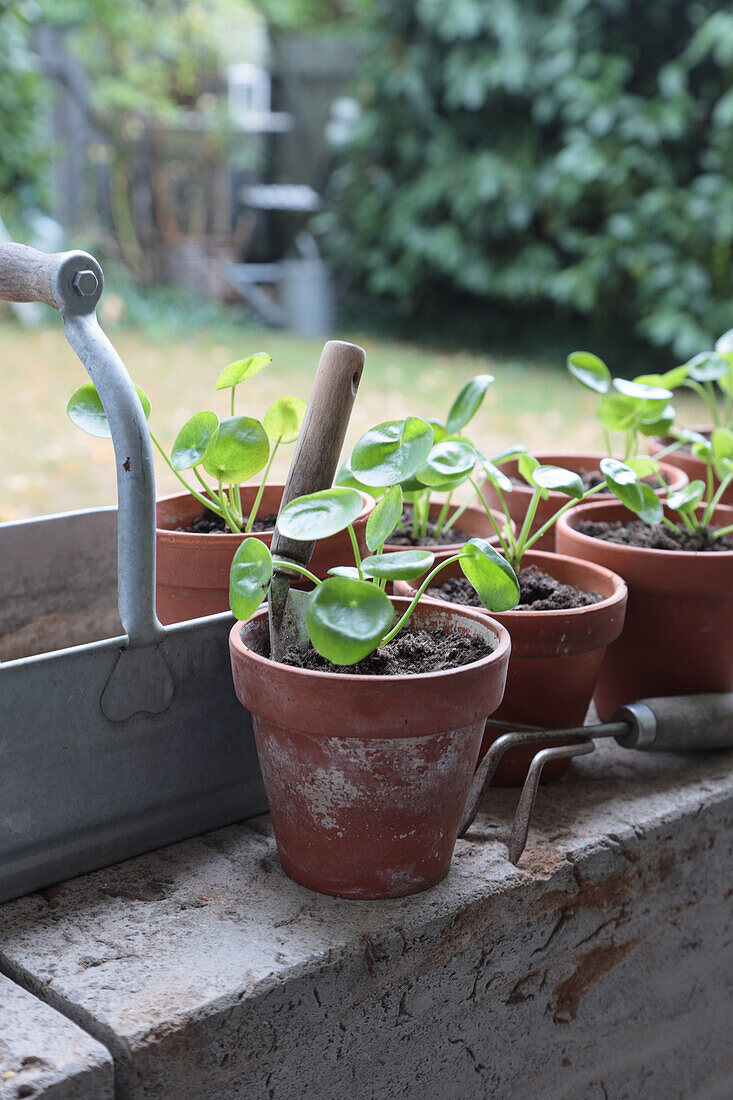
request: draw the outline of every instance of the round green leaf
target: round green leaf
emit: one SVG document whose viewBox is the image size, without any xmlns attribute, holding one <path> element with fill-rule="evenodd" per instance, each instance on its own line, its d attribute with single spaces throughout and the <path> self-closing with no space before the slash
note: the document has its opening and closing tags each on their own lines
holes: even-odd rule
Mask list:
<svg viewBox="0 0 733 1100">
<path fill-rule="evenodd" d="M 532 471 L 531 479 L 537 487 L 550 491 L 559 492 L 578 500 L 582 498 L 584 494 L 582 479 L 578 474 L 560 467 L 549 465 L 540 465 Z"/>
<path fill-rule="evenodd" d="M 692 444 L 690 445 L 698 444 L 704 446 L 709 445 L 709 440 L 702 434 L 687 428 L 677 427 L 672 430 L 671 434 L 677 439 Z"/>
<path fill-rule="evenodd" d="M 701 480 L 694 480 L 681 488 L 669 494 L 666 501 L 669 508 L 676 511 L 685 512 L 690 512 L 694 511 L 703 499 L 705 492 L 705 483 Z"/>
<path fill-rule="evenodd" d="M 655 411 L 646 416 L 642 415 L 638 425 L 639 431 L 646 436 L 657 436 L 662 437 L 668 434 L 676 416 L 676 410 L 671 404 L 667 404 L 661 412 Z"/>
<path fill-rule="evenodd" d="M 673 390 L 681 385 L 687 377 L 689 369 L 688 363 L 672 368 L 663 374 L 650 374 L 637 376 L 633 381 L 648 385 Z"/>
<path fill-rule="evenodd" d="M 358 491 L 368 493 L 375 498 L 385 492 L 387 487 L 370 486 L 360 481 L 354 476 L 349 463 L 348 459 L 340 468 L 334 480 L 335 486 L 344 486 L 357 489 Z"/>
<path fill-rule="evenodd" d="M 692 442 L 690 449 L 692 456 L 704 463 L 709 465 L 713 460 L 713 453 L 711 441 L 703 437 L 701 440 Z"/>
<path fill-rule="evenodd" d="M 573 377 L 587 388 L 601 395 L 608 393 L 611 387 L 612 378 L 609 370 L 605 362 L 593 353 L 582 351 L 577 351 L 568 355 L 566 362 L 567 368 Z"/>
<path fill-rule="evenodd" d="M 101 438 L 112 438 L 106 414 L 96 388 L 92 382 L 88 381 L 77 388 L 71 396 L 67 404 L 67 414 L 72 423 L 90 435 Z M 150 417 L 151 406 L 148 397 L 140 387 L 136 386 L 136 390 L 142 406 L 146 420 Z"/>
<path fill-rule="evenodd" d="M 661 522 L 663 517 L 663 505 L 661 499 L 654 491 L 650 485 L 642 482 L 640 485 L 642 497 L 642 502 L 641 507 L 634 509 L 641 520 L 651 525 L 656 524 Z"/>
<path fill-rule="evenodd" d="M 539 467 L 540 463 L 536 458 L 528 453 L 519 454 L 517 465 L 519 474 L 531 487 L 535 488 L 532 478 L 533 471 Z"/>
<path fill-rule="evenodd" d="M 272 359 L 268 353 L 260 352 L 241 360 L 230 363 L 223 369 L 218 378 L 215 386 L 216 390 L 231 388 L 245 381 L 259 373 Z"/>
<path fill-rule="evenodd" d="M 716 340 L 715 349 L 717 353 L 725 355 L 733 353 L 733 328 L 727 331 Z"/>
<path fill-rule="evenodd" d="M 420 418 L 409 417 L 404 420 L 385 421 L 366 432 L 355 446 L 350 462 L 352 474 L 367 485 L 380 486 L 396 484 L 414 476 L 424 464 L 433 445 L 433 430 L 430 424 Z"/>
<path fill-rule="evenodd" d="M 622 378 L 617 378 L 613 380 L 613 388 L 624 396 L 635 400 L 668 402 L 673 395 L 670 389 L 659 386 L 655 386 Z"/>
<path fill-rule="evenodd" d="M 601 460 L 600 465 L 607 486 L 625 506 L 636 512 L 643 506 L 644 500 L 642 489 L 642 484 L 637 473 L 633 468 L 617 459 L 608 457 Z"/>
<path fill-rule="evenodd" d="M 360 493 L 353 488 L 340 486 L 296 498 L 282 508 L 278 516 L 277 527 L 282 535 L 300 541 L 308 542 L 332 536 L 348 527 L 359 515 L 363 507 L 363 501 Z"/>
<path fill-rule="evenodd" d="M 433 567 L 435 556 L 431 552 L 422 550 L 407 550 L 375 555 L 365 558 L 362 562 L 362 571 L 366 576 L 391 580 L 410 580 L 421 576 Z"/>
<path fill-rule="evenodd" d="M 711 351 L 699 353 L 688 362 L 688 376 L 695 381 L 699 382 L 716 381 L 728 374 L 728 362 L 723 356 Z"/>
<path fill-rule="evenodd" d="M 636 418 L 638 409 L 638 403 L 635 399 L 624 396 L 619 393 L 609 393 L 601 399 L 597 410 L 597 414 L 602 424 L 611 430 L 620 431 L 625 431 L 633 424 Z"/>
<path fill-rule="evenodd" d="M 733 430 L 724 427 L 715 429 L 712 433 L 711 440 L 713 454 L 715 461 L 721 461 L 724 459 L 733 459 Z"/>
<path fill-rule="evenodd" d="M 272 441 L 286 444 L 294 442 L 298 437 L 307 406 L 305 402 L 299 398 L 291 396 L 285 396 L 277 399 L 268 408 L 263 418 L 263 427 Z"/>
<path fill-rule="evenodd" d="M 522 455 L 527 453 L 527 449 L 524 445 L 518 444 L 513 446 L 506 448 L 494 457 L 492 461 L 497 466 L 511 460 L 518 459 Z"/>
<path fill-rule="evenodd" d="M 366 545 L 372 553 L 382 547 L 394 530 L 402 515 L 403 501 L 402 489 L 398 484 L 390 487 L 382 499 L 378 502 L 368 518 L 366 528 Z"/>
<path fill-rule="evenodd" d="M 510 564 L 485 539 L 473 538 L 462 547 L 459 558 L 462 571 L 476 591 L 483 605 L 491 611 L 505 611 L 515 607 L 519 600 L 520 592 L 518 579 Z"/>
<path fill-rule="evenodd" d="M 202 464 L 207 473 L 216 480 L 228 483 L 237 483 L 247 480 L 266 466 L 270 451 L 270 443 L 262 425 L 258 420 L 249 417 L 235 416 L 221 421 L 217 435 L 205 453 Z"/>
<path fill-rule="evenodd" d="M 328 575 L 344 577 L 352 579 L 361 579 L 358 568 L 354 566 L 335 566 L 328 570 Z"/>
<path fill-rule="evenodd" d="M 511 492 L 513 489 L 513 484 L 510 478 L 493 463 L 482 457 L 479 460 L 481 468 L 485 475 L 494 485 L 497 488 L 503 492 Z"/>
<path fill-rule="evenodd" d="M 431 447 L 426 462 L 416 475 L 419 482 L 432 488 L 452 488 L 464 481 L 471 472 L 477 461 L 477 454 L 473 445 L 468 441 L 445 440 Z"/>
<path fill-rule="evenodd" d="M 436 418 L 428 418 L 427 422 L 429 423 L 433 430 L 433 443 L 437 443 L 440 442 L 448 436 L 448 429 Z"/>
<path fill-rule="evenodd" d="M 192 468 L 202 460 L 207 450 L 217 433 L 219 425 L 219 417 L 212 411 L 202 411 L 193 415 L 183 426 L 175 439 L 171 453 L 171 463 L 174 469 L 181 471 Z"/>
<path fill-rule="evenodd" d="M 629 459 L 628 464 L 634 471 L 640 479 L 655 475 L 659 472 L 659 464 L 657 460 L 650 456 L 641 455 L 633 458 Z"/>
<path fill-rule="evenodd" d="M 256 537 L 248 537 L 243 540 L 233 558 L 230 570 L 230 586 L 229 593 L 230 607 L 236 619 L 245 621 L 251 617 L 266 597 L 272 574 L 272 559 L 268 547 Z"/>
<path fill-rule="evenodd" d="M 306 625 L 312 644 L 321 655 L 335 664 L 344 665 L 355 664 L 373 651 L 392 624 L 395 617 L 391 601 L 379 587 L 369 582 L 333 576 L 324 580 L 311 595 L 306 616 Z"/>
<path fill-rule="evenodd" d="M 450 409 L 446 423 L 448 433 L 458 432 L 470 421 L 478 410 L 489 387 L 494 382 L 494 376 L 487 374 L 480 374 L 471 379 L 461 388 Z"/>
</svg>

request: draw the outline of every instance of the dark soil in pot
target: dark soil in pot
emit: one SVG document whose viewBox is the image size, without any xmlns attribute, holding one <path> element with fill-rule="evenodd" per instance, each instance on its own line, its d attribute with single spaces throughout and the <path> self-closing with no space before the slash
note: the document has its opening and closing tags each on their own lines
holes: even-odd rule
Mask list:
<svg viewBox="0 0 733 1100">
<path fill-rule="evenodd" d="M 282 663 L 295 667 L 315 671 L 345 673 L 353 675 L 375 676 L 429 673 L 462 666 L 477 661 L 493 652 L 495 647 L 489 640 L 435 629 L 415 631 L 406 629 L 380 650 L 354 665 L 346 666 L 334 665 L 311 647 L 304 652 L 294 645 L 283 653 Z"/>
<path fill-rule="evenodd" d="M 231 530 L 222 516 L 205 509 L 202 513 L 187 524 L 178 526 L 173 529 L 177 531 L 201 534 L 222 534 L 231 533 Z M 250 533 L 254 534 L 274 532 L 278 514 L 272 512 L 264 516 L 258 517 L 253 524 Z"/>
<path fill-rule="evenodd" d="M 531 610 L 535 611 L 550 610 L 562 610 L 588 606 L 601 600 L 601 595 L 595 592 L 587 592 L 573 585 L 564 584 L 533 565 L 520 570 L 518 577 L 520 585 L 520 602 L 512 611 Z M 462 576 L 448 579 L 445 584 L 427 589 L 426 595 L 452 603 L 480 607 L 481 603 L 475 590 L 468 580 Z"/>
<path fill-rule="evenodd" d="M 462 544 L 469 540 L 472 536 L 458 526 L 452 527 L 446 531 L 442 530 L 436 536 L 437 520 L 429 516 L 426 527 L 426 536 L 415 539 L 412 533 L 412 510 L 404 510 L 401 519 L 402 528 L 398 527 L 389 537 L 389 545 L 402 548 L 440 546 L 452 545 L 459 542 Z"/>
<path fill-rule="evenodd" d="M 614 544 L 660 550 L 694 552 L 721 552 L 733 550 L 733 535 L 727 535 L 717 538 L 713 537 L 715 527 L 701 527 L 697 532 L 673 531 L 664 524 L 648 525 L 641 521 L 617 522 L 604 522 L 585 520 L 576 524 L 575 528 L 579 533 Z"/>
</svg>

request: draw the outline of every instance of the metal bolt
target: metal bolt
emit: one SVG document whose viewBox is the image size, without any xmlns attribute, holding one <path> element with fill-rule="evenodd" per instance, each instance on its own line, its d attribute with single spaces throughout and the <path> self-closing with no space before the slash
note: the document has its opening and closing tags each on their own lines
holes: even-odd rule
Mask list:
<svg viewBox="0 0 733 1100">
<path fill-rule="evenodd" d="M 86 297 L 94 295 L 98 288 L 98 279 L 95 273 L 90 270 L 80 270 L 74 276 L 72 284 L 79 295 Z"/>
</svg>

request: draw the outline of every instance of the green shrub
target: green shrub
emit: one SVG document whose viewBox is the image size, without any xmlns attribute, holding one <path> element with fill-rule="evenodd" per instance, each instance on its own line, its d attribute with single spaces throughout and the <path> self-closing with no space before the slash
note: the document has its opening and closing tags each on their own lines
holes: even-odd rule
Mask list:
<svg viewBox="0 0 733 1100">
<path fill-rule="evenodd" d="M 451 300 L 470 296 L 479 303 L 538 317 L 549 313 L 592 322 L 599 332 L 619 332 L 685 358 L 733 323 L 733 15 L 713 0 L 416 0 L 377 0 L 373 44 L 360 82 L 366 109 L 355 139 L 334 180 L 334 204 L 324 223 L 336 260 L 359 290 L 413 319 L 435 310 L 436 287 L 449 314 Z"/>
</svg>

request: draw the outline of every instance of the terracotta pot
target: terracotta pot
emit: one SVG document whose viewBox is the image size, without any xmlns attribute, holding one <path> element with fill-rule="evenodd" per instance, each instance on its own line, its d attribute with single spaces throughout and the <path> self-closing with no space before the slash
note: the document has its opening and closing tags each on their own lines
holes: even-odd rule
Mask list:
<svg viewBox="0 0 733 1100">
<path fill-rule="evenodd" d="M 626 586 L 620 577 L 605 568 L 560 555 L 531 551 L 524 556 L 523 566 L 533 565 L 560 581 L 604 596 L 597 604 L 568 610 L 491 612 L 491 616 L 509 631 L 512 647 L 504 699 L 492 717 L 505 723 L 508 731 L 514 723 L 556 728 L 584 723 L 607 646 L 619 636 L 623 627 L 627 595 Z M 533 756 L 538 750 L 537 746 L 510 750 L 501 760 L 492 783 L 497 786 L 517 786 L 523 783 Z M 570 761 L 554 761 L 544 767 L 543 780 L 558 778 L 568 767 Z M 482 744 L 480 759 L 501 733 L 487 727 Z M 459 563 L 444 569 L 438 582 L 463 575 Z"/>
<path fill-rule="evenodd" d="M 276 663 L 261 654 L 269 649 L 267 614 L 259 611 L 247 624 L 235 623 L 229 638 L 235 689 L 240 700 L 252 714 L 256 740 L 282 867 L 296 882 L 323 893 L 358 899 L 397 897 L 418 892 L 440 881 L 449 870 L 460 819 L 476 764 L 486 717 L 496 709 L 503 695 L 510 646 L 508 634 L 499 624 L 475 612 L 426 604 L 415 610 L 414 623 L 492 638 L 498 643 L 490 655 L 470 665 L 434 673 L 378 677 L 305 671 Z M 394 597 L 395 608 L 400 614 L 408 602 Z"/>
<path fill-rule="evenodd" d="M 665 456 L 664 462 L 681 470 L 685 473 L 689 481 L 698 480 L 706 481 L 706 468 L 704 463 L 685 450 L 680 449 Z M 648 451 L 653 456 L 674 441 L 670 436 L 663 439 L 652 438 L 648 442 Z M 733 482 L 726 489 L 721 500 L 722 504 L 729 506 L 733 505 Z M 709 426 L 696 425 L 691 429 L 702 435 L 709 437 L 713 428 Z M 716 476 L 714 483 L 717 488 L 721 482 Z"/>
<path fill-rule="evenodd" d="M 553 453 L 539 453 L 535 456 L 541 464 L 556 465 L 578 473 L 597 470 L 604 455 L 596 453 Z M 504 500 L 517 529 L 521 528 L 533 491 L 527 484 L 516 484 L 510 493 L 504 494 Z M 546 500 L 540 499 L 531 532 L 535 532 L 557 512 L 568 499 L 563 493 L 550 491 Z M 682 470 L 663 462 L 660 466 L 660 473 L 671 489 L 675 490 L 687 484 L 687 477 Z M 532 550 L 556 551 L 556 527 L 552 527 L 534 544 Z M 482 487 L 482 491 L 490 505 L 499 505 L 498 496 L 492 482 L 486 481 Z M 509 477 L 519 477 L 517 460 L 503 464 L 502 469 Z M 591 499 L 600 501 L 615 499 L 612 494 L 603 492 Z M 657 491 L 661 496 L 665 491 L 660 487 Z"/>
<path fill-rule="evenodd" d="M 602 718 L 607 721 L 618 706 L 647 697 L 733 691 L 733 551 L 713 552 L 691 552 L 660 550 L 618 545 L 579 533 L 574 527 L 583 519 L 602 521 L 630 520 L 637 518 L 620 504 L 599 502 L 582 505 L 563 516 L 558 525 L 558 550 L 613 570 L 625 579 L 629 592 L 626 622 L 622 636 L 609 647 L 598 680 L 594 701 Z M 718 507 L 713 520 L 718 526 L 733 523 L 733 508 Z"/>
<path fill-rule="evenodd" d="M 162 498 L 156 502 L 157 522 L 156 553 L 156 598 L 158 615 L 162 623 L 169 624 L 229 610 L 229 575 L 232 557 L 245 537 L 256 537 L 270 546 L 273 532 L 257 533 L 252 536 L 230 533 L 200 534 L 174 530 L 176 526 L 187 525 L 204 510 L 202 504 L 188 493 L 181 493 Z M 325 577 L 332 566 L 353 563 L 353 551 L 347 530 L 317 543 L 309 567 L 320 578 Z M 266 486 L 258 513 L 261 517 L 278 511 L 284 487 L 281 483 Z M 368 516 L 374 506 L 374 499 L 363 493 L 364 507 L 354 526 L 361 553 L 366 553 L 365 530 Z M 250 507 L 256 494 L 257 486 L 241 486 L 241 493 L 244 512 Z"/>
<path fill-rule="evenodd" d="M 459 529 L 465 532 L 468 537 L 483 537 L 493 545 L 498 545 L 498 538 L 491 523 L 483 507 L 475 507 L 471 506 L 465 510 L 456 524 Z M 458 552 L 465 543 L 466 539 L 462 539 L 454 543 L 432 546 L 426 544 L 424 548 L 435 552 L 437 560 L 442 560 Z M 430 503 L 429 514 L 431 518 L 438 517 L 444 505 L 440 502 Z M 386 543 L 384 549 L 385 553 L 407 549 L 405 546 Z M 506 521 L 503 513 L 492 509 L 492 513 L 499 526 L 503 525 Z M 448 517 L 452 517 L 460 506 L 454 504 L 449 508 Z"/>
</svg>

